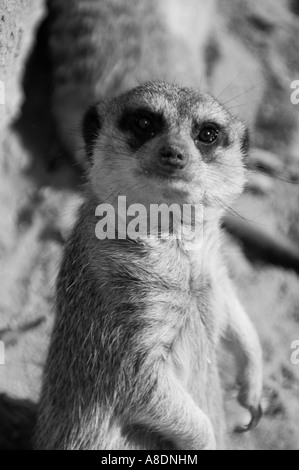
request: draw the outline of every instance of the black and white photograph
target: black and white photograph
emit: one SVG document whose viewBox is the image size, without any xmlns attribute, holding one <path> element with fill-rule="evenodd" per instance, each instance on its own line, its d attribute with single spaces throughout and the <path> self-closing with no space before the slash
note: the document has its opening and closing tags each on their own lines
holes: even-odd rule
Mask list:
<svg viewBox="0 0 299 470">
<path fill-rule="evenodd" d="M 99 450 L 98 465 L 127 465 L 200 464 L 199 451 L 247 450 L 299 450 L 299 0 L 0 0 L 0 450 Z"/>
</svg>

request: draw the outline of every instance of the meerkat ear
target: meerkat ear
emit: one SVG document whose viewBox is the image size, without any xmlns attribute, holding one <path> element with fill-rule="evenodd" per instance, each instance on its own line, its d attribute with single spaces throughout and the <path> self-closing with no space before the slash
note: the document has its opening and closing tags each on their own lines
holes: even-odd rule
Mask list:
<svg viewBox="0 0 299 470">
<path fill-rule="evenodd" d="M 95 143 L 100 131 L 102 123 L 101 124 L 101 119 L 97 105 L 96 105 L 89 108 L 84 117 L 82 126 L 83 136 L 85 142 L 86 148 L 86 154 L 89 162 L 91 162 L 93 155 Z"/>
</svg>

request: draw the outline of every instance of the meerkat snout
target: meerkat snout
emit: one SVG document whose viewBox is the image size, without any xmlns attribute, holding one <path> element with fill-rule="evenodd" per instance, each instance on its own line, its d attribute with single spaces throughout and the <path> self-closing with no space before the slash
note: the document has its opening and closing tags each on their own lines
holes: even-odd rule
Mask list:
<svg viewBox="0 0 299 470">
<path fill-rule="evenodd" d="M 189 159 L 188 149 L 181 144 L 174 144 L 170 145 L 166 145 L 162 147 L 159 153 L 159 159 L 158 157 L 159 166 L 167 171 L 172 172 L 176 170 L 179 170 L 183 169 L 187 166 Z"/>
</svg>

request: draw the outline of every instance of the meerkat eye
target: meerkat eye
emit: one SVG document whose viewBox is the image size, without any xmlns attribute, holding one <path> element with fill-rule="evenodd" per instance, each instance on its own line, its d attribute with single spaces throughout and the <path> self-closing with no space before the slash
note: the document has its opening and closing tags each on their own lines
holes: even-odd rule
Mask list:
<svg viewBox="0 0 299 470">
<path fill-rule="evenodd" d="M 147 131 L 148 130 L 152 127 L 151 121 L 149 119 L 145 118 L 138 118 L 136 121 L 136 123 L 140 129 Z"/>
<path fill-rule="evenodd" d="M 155 132 L 154 125 L 151 119 L 147 117 L 140 117 L 136 118 L 133 124 L 133 131 L 136 135 L 145 138 L 155 137 Z"/>
<path fill-rule="evenodd" d="M 196 139 L 197 142 L 203 143 L 207 145 L 210 145 L 214 143 L 218 139 L 220 131 L 218 127 L 216 125 L 210 124 L 206 124 L 200 131 Z"/>
</svg>

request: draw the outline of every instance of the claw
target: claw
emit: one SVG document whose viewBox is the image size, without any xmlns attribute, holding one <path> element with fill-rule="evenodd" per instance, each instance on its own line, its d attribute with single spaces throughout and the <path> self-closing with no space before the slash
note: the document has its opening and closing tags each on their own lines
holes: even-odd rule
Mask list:
<svg viewBox="0 0 299 470">
<path fill-rule="evenodd" d="M 254 430 L 262 417 L 263 413 L 261 406 L 257 407 L 259 408 L 250 407 L 249 410 L 251 414 L 251 419 L 250 423 L 246 426 L 238 426 L 235 430 L 235 432 L 240 433 L 245 433 Z"/>
</svg>

